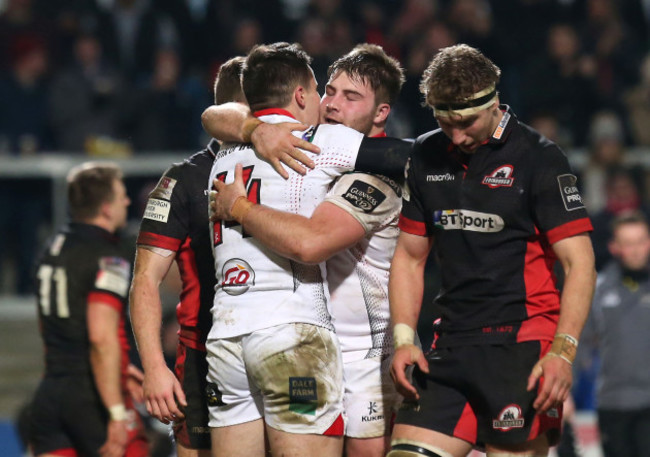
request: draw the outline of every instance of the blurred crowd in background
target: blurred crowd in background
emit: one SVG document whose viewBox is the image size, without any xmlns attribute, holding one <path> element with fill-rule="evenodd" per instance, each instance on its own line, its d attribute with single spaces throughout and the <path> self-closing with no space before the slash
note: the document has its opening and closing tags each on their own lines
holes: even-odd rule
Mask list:
<svg viewBox="0 0 650 457">
<path fill-rule="evenodd" d="M 607 110 L 621 126 L 614 134 L 623 144 L 650 145 L 650 59 L 650 2 L 644 0 L 194 0 L 0 0 L 0 153 L 16 155 L 51 151 L 92 152 L 112 141 L 115 150 L 141 154 L 148 151 L 197 149 L 205 143 L 198 116 L 210 102 L 214 75 L 222 62 L 235 55 L 244 55 L 256 43 L 297 40 L 314 59 L 313 67 L 321 87 L 325 82 L 327 65 L 360 42 L 377 43 L 400 61 L 407 71 L 407 80 L 394 113 L 391 134 L 411 138 L 432 129 L 431 113 L 423 107 L 417 84 L 431 56 L 442 47 L 463 42 L 479 48 L 502 68 L 504 76 L 499 88 L 503 100 L 511 105 L 521 119 L 553 128 L 562 147 L 586 147 L 600 135 L 592 128 L 594 115 Z"/>
</svg>

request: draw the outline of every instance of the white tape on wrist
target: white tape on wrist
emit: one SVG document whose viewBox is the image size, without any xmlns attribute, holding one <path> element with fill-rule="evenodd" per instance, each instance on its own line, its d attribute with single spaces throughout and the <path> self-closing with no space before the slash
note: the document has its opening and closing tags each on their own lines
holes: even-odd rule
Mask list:
<svg viewBox="0 0 650 457">
<path fill-rule="evenodd" d="M 127 419 L 126 409 L 124 404 L 118 404 L 112 406 L 108 408 L 111 421 L 123 421 Z"/>
<path fill-rule="evenodd" d="M 406 324 L 402 323 L 398 323 L 394 327 L 393 332 L 394 346 L 396 350 L 399 346 L 407 345 L 413 345 L 415 337 L 415 330 Z"/>
</svg>

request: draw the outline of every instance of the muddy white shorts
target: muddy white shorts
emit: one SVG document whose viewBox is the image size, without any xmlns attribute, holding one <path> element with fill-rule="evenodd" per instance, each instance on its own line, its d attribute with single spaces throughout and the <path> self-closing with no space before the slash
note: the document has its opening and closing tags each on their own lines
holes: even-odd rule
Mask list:
<svg viewBox="0 0 650 457">
<path fill-rule="evenodd" d="M 233 338 L 208 340 L 207 345 L 209 370 L 208 375 L 208 404 L 210 415 L 209 427 L 222 427 L 244 423 L 264 417 L 266 423 L 273 428 L 290 433 L 343 435 L 343 380 L 341 356 L 338 341 L 332 331 L 311 324 L 293 323 L 276 326 Z"/>
<path fill-rule="evenodd" d="M 344 363 L 344 376 L 345 382 L 344 405 L 346 420 L 346 427 L 345 436 L 356 438 L 369 438 L 378 437 L 390 434 L 392 423 L 401 399 L 395 388 L 389 372 L 391 357 L 386 357 L 382 363 L 381 356 Z"/>
</svg>

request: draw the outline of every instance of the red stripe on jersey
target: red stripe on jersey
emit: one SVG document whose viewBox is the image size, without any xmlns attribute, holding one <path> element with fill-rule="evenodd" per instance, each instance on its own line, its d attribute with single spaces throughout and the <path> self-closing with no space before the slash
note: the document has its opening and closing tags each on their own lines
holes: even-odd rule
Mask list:
<svg viewBox="0 0 650 457">
<path fill-rule="evenodd" d="M 293 114 L 286 110 L 281 108 L 268 108 L 270 109 L 265 109 L 257 111 L 252 114 L 256 117 L 259 117 L 267 115 L 274 115 L 274 114 L 287 116 L 292 118 L 295 119 L 295 116 Z"/>
<path fill-rule="evenodd" d="M 464 408 L 453 432 L 453 436 L 462 439 L 471 443 L 476 443 L 477 435 L 477 418 L 469 403 L 466 403 Z"/>
<path fill-rule="evenodd" d="M 180 339 L 184 345 L 191 348 L 199 351 L 206 352 L 206 348 L 205 344 L 201 342 L 201 332 L 197 327 L 189 328 L 181 327 L 178 333 Z"/>
<path fill-rule="evenodd" d="M 526 307 L 527 319 L 523 322 L 517 335 L 517 341 L 548 340 L 553 338 L 559 317 L 560 297 L 556 285 L 556 279 L 553 269 L 556 259 L 555 254 L 536 228 L 537 234 L 529 238 L 526 248 L 524 271 L 524 282 L 526 293 Z"/>
<path fill-rule="evenodd" d="M 332 425 L 322 434 L 325 436 L 343 436 L 344 432 L 344 422 L 341 414 L 339 414 Z"/>
<path fill-rule="evenodd" d="M 58 449 L 53 451 L 48 451 L 48 454 L 63 457 L 77 457 L 78 455 L 77 451 L 73 448 L 66 448 L 62 449 Z"/>
<path fill-rule="evenodd" d="M 426 236 L 426 227 L 424 222 L 415 221 L 406 217 L 402 214 L 400 214 L 398 226 L 402 231 L 415 235 Z"/>
<path fill-rule="evenodd" d="M 116 309 L 120 314 L 124 306 L 123 301 L 111 294 L 97 291 L 93 291 L 88 294 L 87 301 L 88 304 L 93 303 L 99 303 L 104 304 Z"/>
<path fill-rule="evenodd" d="M 139 245 L 153 246 L 177 252 L 181 244 L 181 240 L 174 238 L 161 235 L 149 232 L 140 232 L 138 236 L 136 244 Z"/>
<path fill-rule="evenodd" d="M 177 306 L 176 312 L 178 323 L 183 327 L 197 328 L 198 322 L 198 317 L 200 306 L 200 287 L 197 263 L 195 255 L 190 246 L 191 238 L 187 237 L 180 247 L 176 258 L 180 271 L 182 283 L 182 289 L 180 297 L 180 302 Z M 195 336 L 187 334 L 191 339 L 183 339 L 186 341 L 201 341 L 201 337 L 205 338 L 207 335 L 202 335 L 197 331 Z M 180 338 L 183 338 L 183 333 Z"/>
<path fill-rule="evenodd" d="M 546 237 L 551 245 L 563 239 L 583 233 L 593 231 L 593 226 L 588 218 L 577 219 L 550 230 L 546 233 Z"/>
</svg>

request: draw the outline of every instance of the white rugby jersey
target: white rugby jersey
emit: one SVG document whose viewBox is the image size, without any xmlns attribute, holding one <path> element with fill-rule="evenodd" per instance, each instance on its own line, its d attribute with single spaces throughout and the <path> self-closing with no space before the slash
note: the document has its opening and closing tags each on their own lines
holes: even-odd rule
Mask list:
<svg viewBox="0 0 650 457">
<path fill-rule="evenodd" d="M 392 336 L 390 332 L 390 322 L 388 292 L 389 271 L 399 232 L 397 223 L 401 207 L 401 186 L 388 178 L 362 173 L 352 173 L 342 176 L 328 193 L 326 201 L 335 204 L 349 213 L 361 223 L 367 235 L 352 247 L 336 254 L 327 261 L 327 273 L 334 326 L 341 345 L 344 363 L 390 353 L 392 349 Z"/>
<path fill-rule="evenodd" d="M 305 265 L 280 256 L 246 233 L 242 233 L 242 226 L 235 222 L 215 223 L 212 228 L 217 282 L 212 312 L 213 322 L 208 339 L 227 338 L 286 323 L 300 322 L 313 324 L 332 329 L 324 265 Z M 235 165 L 240 162 L 244 168 L 244 180 L 249 200 L 283 211 L 309 216 L 325 196 L 332 181 L 343 173 L 353 170 L 363 135 L 355 130 L 339 125 L 320 125 L 295 134 L 311 141 L 321 148 L 320 154 L 311 154 L 316 166 L 304 176 L 292 171 L 288 180 L 284 179 L 247 144 L 227 144 L 217 153 L 210 176 L 209 187 L 214 178 L 233 182 Z M 268 123 L 298 122 L 284 110 L 265 110 L 259 118 Z"/>
</svg>

